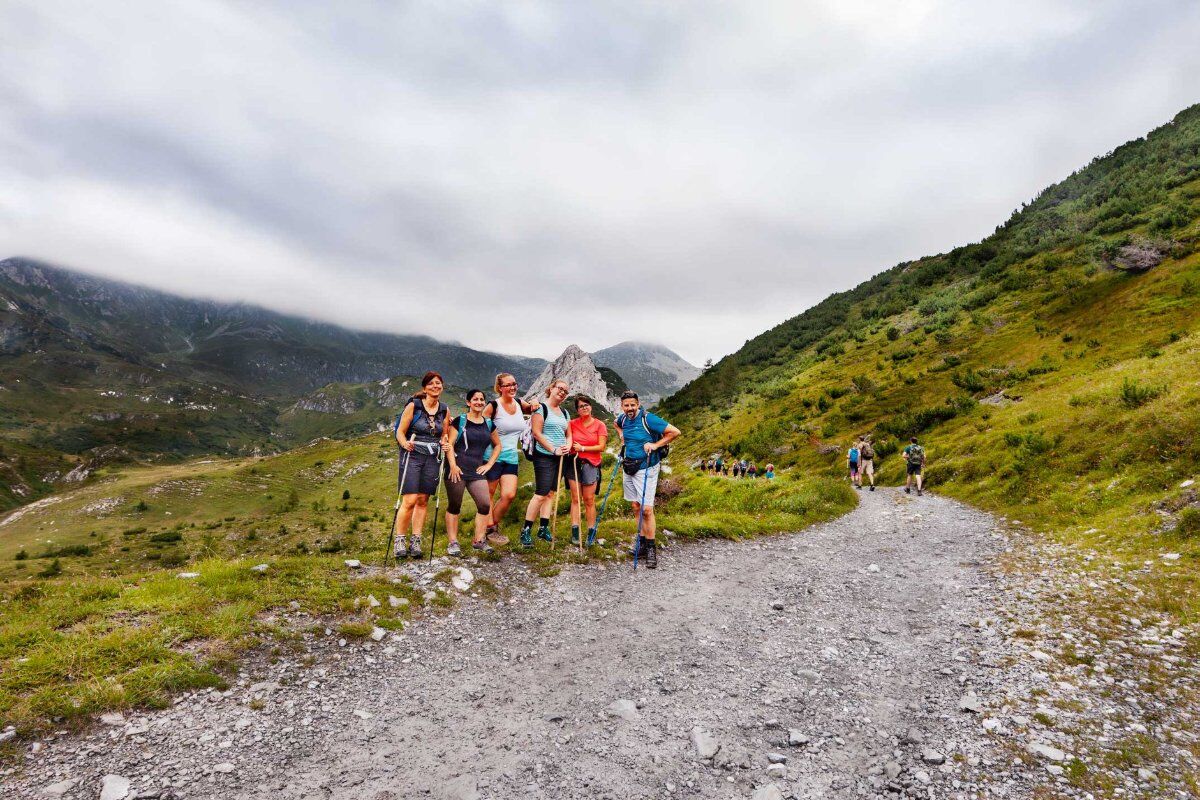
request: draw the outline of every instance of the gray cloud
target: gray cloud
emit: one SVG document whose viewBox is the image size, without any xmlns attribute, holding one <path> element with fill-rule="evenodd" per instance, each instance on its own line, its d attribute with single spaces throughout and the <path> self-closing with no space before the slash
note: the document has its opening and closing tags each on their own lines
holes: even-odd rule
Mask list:
<svg viewBox="0 0 1200 800">
<path fill-rule="evenodd" d="M 1187 2 L 873 2 L 854 0 L 749 4 L 611 3 L 568 4 L 188 3 L 77 4 L 0 0 L 7 59 L 0 85 L 0 249 L 185 293 L 254 302 L 357 326 L 427 333 L 484 348 L 551 356 L 572 340 L 594 349 L 631 336 L 661 340 L 695 361 L 729 352 L 750 336 L 893 263 L 979 239 L 1041 188 L 1200 99 L 1200 7 Z M 479 286 L 493 293 L 489 307 L 477 304 Z"/>
</svg>

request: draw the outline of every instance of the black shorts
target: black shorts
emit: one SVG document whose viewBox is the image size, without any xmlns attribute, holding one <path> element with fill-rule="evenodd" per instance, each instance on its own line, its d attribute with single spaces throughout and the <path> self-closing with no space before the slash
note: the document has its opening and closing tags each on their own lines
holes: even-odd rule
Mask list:
<svg viewBox="0 0 1200 800">
<path fill-rule="evenodd" d="M 535 495 L 543 497 L 556 490 L 556 482 L 559 476 L 559 469 L 560 461 L 565 462 L 564 458 L 535 451 L 533 461 L 535 484 Z"/>
<path fill-rule="evenodd" d="M 923 465 L 919 463 L 907 463 L 907 475 L 920 475 L 923 469 Z"/>
<path fill-rule="evenodd" d="M 438 447 L 431 454 L 424 446 L 416 445 L 413 450 L 402 454 L 400 459 L 398 479 L 403 480 L 403 484 L 397 486 L 401 494 L 419 494 L 432 495 L 437 492 L 439 480 L 438 467 L 439 458 Z"/>
<path fill-rule="evenodd" d="M 575 483 L 576 474 L 578 474 L 579 483 L 584 486 L 597 485 L 601 480 L 601 467 L 572 455 L 564 461 L 564 478 L 570 483 Z"/>
<path fill-rule="evenodd" d="M 497 461 L 486 475 L 488 481 L 491 482 L 499 481 L 503 475 L 511 475 L 516 476 L 519 472 L 519 465 L 511 463 L 501 462 Z"/>
</svg>

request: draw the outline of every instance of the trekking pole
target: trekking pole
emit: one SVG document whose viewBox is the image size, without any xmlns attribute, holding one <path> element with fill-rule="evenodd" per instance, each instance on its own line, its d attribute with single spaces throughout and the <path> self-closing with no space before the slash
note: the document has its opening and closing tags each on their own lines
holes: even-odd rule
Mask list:
<svg viewBox="0 0 1200 800">
<path fill-rule="evenodd" d="M 404 459 L 404 464 L 401 470 L 401 476 L 398 489 L 394 515 L 385 551 L 383 562 L 383 569 L 387 569 L 387 562 L 392 550 L 395 539 L 395 532 L 402 503 L 404 483 L 406 479 L 408 464 L 411 454 L 398 444 L 398 453 L 403 455 Z"/>
<path fill-rule="evenodd" d="M 443 473 L 442 473 L 445 456 L 445 448 L 439 447 L 440 452 L 439 456 L 437 476 L 437 484 L 435 488 L 435 517 L 431 540 L 431 548 L 429 562 L 431 565 L 434 555 L 434 549 L 436 542 L 436 535 L 440 513 L 440 491 L 443 478 Z"/>
<path fill-rule="evenodd" d="M 581 517 L 581 524 L 585 518 L 583 506 L 583 496 L 582 487 L 579 481 L 578 462 L 577 457 L 573 459 L 573 465 L 576 491 L 579 493 L 579 510 Z M 585 535 L 581 529 L 579 537 L 579 551 L 582 556 L 584 553 L 584 537 Z"/>
<path fill-rule="evenodd" d="M 555 548 L 555 536 L 558 508 L 561 494 L 559 487 L 562 476 L 564 456 L 560 455 L 555 486 L 554 488 L 555 494 L 555 500 L 552 518 L 551 533 L 551 539 L 552 553 Z"/>
<path fill-rule="evenodd" d="M 646 461 L 647 465 L 644 472 L 643 485 L 641 496 L 641 503 L 639 507 L 639 514 L 634 551 L 634 562 L 633 567 L 636 573 L 638 558 L 640 551 L 640 544 L 642 540 L 641 534 L 642 526 L 645 514 L 645 498 L 648 481 L 648 474 L 650 467 L 650 460 L 648 455 Z"/>
<path fill-rule="evenodd" d="M 597 528 L 603 517 L 608 499 L 615 481 L 617 473 L 620 469 L 620 463 L 614 463 L 610 476 L 610 480 L 603 499 L 597 514 Z"/>
</svg>

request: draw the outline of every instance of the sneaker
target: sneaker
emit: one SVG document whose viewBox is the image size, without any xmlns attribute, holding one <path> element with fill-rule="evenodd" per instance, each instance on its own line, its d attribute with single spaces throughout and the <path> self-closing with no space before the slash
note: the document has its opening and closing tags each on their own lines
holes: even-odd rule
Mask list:
<svg viewBox="0 0 1200 800">
<path fill-rule="evenodd" d="M 486 541 L 494 547 L 504 546 L 509 544 L 509 540 L 508 537 L 500 533 L 498 529 L 496 529 L 486 534 Z"/>
<path fill-rule="evenodd" d="M 591 547 L 594 546 L 597 538 L 597 528 L 593 527 L 588 530 L 586 542 L 587 547 Z"/>
<path fill-rule="evenodd" d="M 580 535 L 581 535 L 579 527 L 575 526 L 572 526 L 572 531 L 571 544 L 577 546 L 580 542 Z"/>
<path fill-rule="evenodd" d="M 526 527 L 521 529 L 520 540 L 522 546 L 527 549 L 533 546 L 532 532 L 531 528 Z"/>
<path fill-rule="evenodd" d="M 397 562 L 406 558 L 407 554 L 406 541 L 405 537 L 397 537 L 393 549 L 393 557 Z"/>
<path fill-rule="evenodd" d="M 539 527 L 537 534 L 538 538 L 548 542 L 553 542 L 553 536 L 550 529 L 547 527 Z"/>
<path fill-rule="evenodd" d="M 654 540 L 646 540 L 643 545 L 643 549 L 646 567 L 650 569 L 656 569 L 658 565 L 656 548 L 656 544 Z"/>
<path fill-rule="evenodd" d="M 462 551 L 458 541 L 453 541 L 448 544 L 446 552 L 448 556 L 462 556 Z"/>
<path fill-rule="evenodd" d="M 489 544 L 486 539 L 479 542 L 472 542 L 471 546 L 473 551 L 487 553 L 495 552 L 494 551 L 493 547 Z"/>
<path fill-rule="evenodd" d="M 409 549 L 408 553 L 410 558 L 419 560 L 422 556 L 421 541 L 419 537 L 413 536 L 410 540 Z"/>
</svg>

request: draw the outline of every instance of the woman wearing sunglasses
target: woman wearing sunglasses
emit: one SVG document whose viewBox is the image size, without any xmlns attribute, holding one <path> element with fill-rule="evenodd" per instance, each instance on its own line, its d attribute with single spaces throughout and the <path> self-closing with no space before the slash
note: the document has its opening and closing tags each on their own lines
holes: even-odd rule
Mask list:
<svg viewBox="0 0 1200 800">
<path fill-rule="evenodd" d="M 550 520 L 564 457 L 572 451 L 572 442 L 568 415 L 561 406 L 570 391 L 566 380 L 553 380 L 546 390 L 546 400 L 533 409 L 530 419 L 532 435 L 536 443 L 533 460 L 535 480 L 535 494 L 527 507 L 524 524 L 521 531 L 521 545 L 526 548 L 533 547 L 532 532 L 533 521 L 541 517 L 537 536 L 546 541 L 552 541 Z"/>
</svg>

